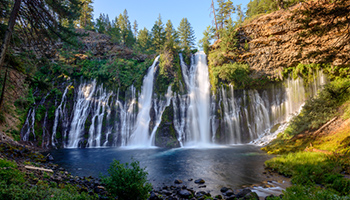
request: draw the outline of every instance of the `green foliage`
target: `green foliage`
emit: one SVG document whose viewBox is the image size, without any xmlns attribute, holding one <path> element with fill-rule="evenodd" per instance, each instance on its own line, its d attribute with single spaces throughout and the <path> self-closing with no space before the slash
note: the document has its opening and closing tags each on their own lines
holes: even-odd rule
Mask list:
<svg viewBox="0 0 350 200">
<path fill-rule="evenodd" d="M 218 5 L 218 9 L 216 9 L 216 18 L 219 30 L 225 29 L 223 28 L 227 26 L 232 22 L 232 20 L 231 15 L 235 13 L 235 7 L 233 6 L 233 2 L 230 0 L 217 0 Z M 221 37 L 221 32 L 220 34 L 220 39 Z"/>
<path fill-rule="evenodd" d="M 316 64 L 301 64 L 301 63 L 294 67 L 288 68 L 284 70 L 284 77 L 286 77 L 290 75 L 288 74 L 292 74 L 293 79 L 297 79 L 298 77 L 302 77 L 305 85 L 308 85 L 314 81 L 317 76 L 319 71 L 323 68 L 327 66 L 326 65 Z"/>
<path fill-rule="evenodd" d="M 191 51 L 194 47 L 195 38 L 194 31 L 190 23 L 187 19 L 188 18 L 183 18 L 180 23 L 179 28 L 178 26 L 178 31 L 180 42 L 180 49 L 187 53 Z"/>
<path fill-rule="evenodd" d="M 172 49 L 170 50 L 174 51 L 178 49 L 179 41 L 178 34 L 176 30 L 175 30 L 171 21 L 169 19 L 166 24 L 165 31 L 165 48 L 168 49 Z"/>
<path fill-rule="evenodd" d="M 221 40 L 220 46 L 222 51 L 226 53 L 231 52 L 237 49 L 237 45 L 238 41 L 236 37 L 237 33 L 233 24 L 232 20 L 229 20 L 228 24 L 226 27 L 226 28 L 220 30 Z"/>
<path fill-rule="evenodd" d="M 279 156 L 265 162 L 266 167 L 270 168 L 279 172 L 287 176 L 292 176 L 292 183 L 293 183 L 300 187 L 295 187 L 289 188 L 285 194 L 287 199 L 291 199 L 297 193 L 299 198 L 306 194 L 299 191 L 293 194 L 294 193 L 290 191 L 301 189 L 301 187 L 305 188 L 310 188 L 314 192 L 310 193 L 317 197 L 320 195 L 324 195 L 328 196 L 329 194 L 340 195 L 349 195 L 350 189 L 350 180 L 346 179 L 341 175 L 339 174 L 343 169 L 341 165 L 333 159 L 333 155 L 328 155 L 320 153 L 308 152 L 300 152 L 296 153 L 292 153 L 285 155 Z M 316 190 L 317 183 L 319 185 L 323 185 L 327 190 L 320 191 L 320 187 Z"/>
<path fill-rule="evenodd" d="M 228 83 L 230 83 L 236 88 L 243 88 L 248 84 L 250 80 L 249 75 L 250 71 L 249 69 L 249 65 L 245 64 L 237 63 L 234 63 L 230 64 L 225 64 L 220 67 L 213 68 L 212 72 L 214 76 L 219 78 L 219 79 Z"/>
<path fill-rule="evenodd" d="M 202 48 L 206 55 L 209 55 L 209 48 L 211 44 L 211 40 L 213 39 L 214 35 L 214 33 L 215 29 L 213 27 L 209 26 L 208 26 L 206 30 L 203 33 L 203 37 L 199 42 L 199 46 Z"/>
<path fill-rule="evenodd" d="M 84 29 L 89 30 L 93 29 L 93 7 L 92 5 L 93 1 L 91 0 L 79 0 L 81 4 L 81 11 L 79 19 L 77 23 L 79 24 L 79 27 Z"/>
<path fill-rule="evenodd" d="M 99 17 L 99 18 L 96 19 L 95 28 L 97 32 L 102 33 L 108 33 L 110 31 L 111 27 L 111 23 L 109 19 L 108 14 L 106 15 L 102 13 L 101 13 Z"/>
<path fill-rule="evenodd" d="M 23 183 L 24 181 L 24 174 L 17 169 L 17 165 L 15 162 L 9 161 L 2 159 L 0 159 L 0 179 L 2 183 L 7 184 L 14 184 Z"/>
<path fill-rule="evenodd" d="M 314 186 L 310 187 L 310 186 L 295 185 L 288 188 L 283 193 L 283 200 L 295 200 L 299 199 L 318 200 L 322 199 L 333 200 L 346 200 L 350 199 L 350 195 L 344 196 L 342 196 L 331 190 L 322 189 L 322 188 L 318 186 Z M 279 197 L 271 198 L 268 197 L 267 200 L 280 199 Z"/>
<path fill-rule="evenodd" d="M 247 8 L 246 15 L 249 19 L 250 18 L 256 15 L 264 13 L 270 13 L 270 12 L 278 10 L 277 0 L 252 0 L 248 3 Z"/>
<path fill-rule="evenodd" d="M 116 25 L 119 29 L 120 30 L 121 42 L 124 45 L 128 47 L 132 47 L 134 45 L 135 41 L 135 39 L 133 35 L 131 25 L 130 23 L 128 14 L 126 8 L 123 13 L 124 14 L 120 14 L 116 19 L 117 25 Z"/>
<path fill-rule="evenodd" d="M 153 26 L 151 31 L 152 39 L 152 43 L 156 51 L 156 52 L 160 52 L 165 42 L 166 32 L 164 30 L 164 25 L 161 19 L 161 15 L 160 14 L 157 20 Z"/>
<path fill-rule="evenodd" d="M 31 183 L 32 178 L 38 179 L 35 177 L 33 177 L 22 172 L 17 169 L 17 165 L 15 162 L 2 159 L 0 159 L 0 199 L 29 199 L 27 200 L 36 199 L 82 199 L 97 199 L 97 196 L 91 196 L 86 193 L 79 193 L 77 189 L 71 185 L 63 185 L 63 188 L 57 188 L 57 184 L 49 186 L 47 182 L 43 180 L 35 181 L 37 183 L 33 185 L 33 180 Z"/>
<path fill-rule="evenodd" d="M 324 89 L 320 92 L 318 96 L 307 101 L 306 102 L 301 112 L 298 116 L 294 117 L 285 133 L 288 135 L 295 135 L 301 133 L 302 131 L 315 129 L 319 127 L 331 119 L 336 115 L 336 111 L 339 106 L 350 98 L 350 94 L 349 90 L 350 86 L 350 79 L 338 79 L 326 85 Z"/>
<path fill-rule="evenodd" d="M 136 60 L 130 59 L 117 58 L 117 57 L 109 60 L 78 60 L 75 65 L 69 65 L 55 64 L 47 66 L 47 68 L 50 72 L 51 76 L 59 77 L 61 75 L 68 75 L 74 78 L 78 78 L 82 76 L 87 79 L 96 79 L 99 81 L 103 81 L 105 86 L 115 88 L 116 86 L 123 90 L 132 85 L 132 84 L 139 89 L 141 88 L 142 80 L 143 76 L 148 68 L 152 64 L 152 60 L 148 59 L 142 62 Z"/>
<path fill-rule="evenodd" d="M 151 40 L 151 35 L 147 29 L 145 28 L 140 30 L 137 37 L 137 41 L 134 47 L 134 50 L 139 53 L 149 54 L 153 54 L 154 52 L 154 51 Z"/>
<path fill-rule="evenodd" d="M 107 191 L 111 194 L 113 198 L 117 197 L 117 198 L 122 200 L 131 199 L 138 199 L 142 200 L 147 199 L 152 188 L 152 185 L 149 183 L 147 183 L 147 177 L 148 173 L 145 170 L 145 168 L 141 168 L 138 161 L 134 161 L 129 165 L 128 163 L 122 164 L 118 161 L 114 160 L 111 165 L 108 171 L 109 176 L 101 176 L 102 181 L 106 186 Z"/>
</svg>

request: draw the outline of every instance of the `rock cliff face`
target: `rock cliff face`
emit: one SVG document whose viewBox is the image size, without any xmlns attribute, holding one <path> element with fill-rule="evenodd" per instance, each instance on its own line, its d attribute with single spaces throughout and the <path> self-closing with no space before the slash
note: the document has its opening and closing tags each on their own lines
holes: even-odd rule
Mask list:
<svg viewBox="0 0 350 200">
<path fill-rule="evenodd" d="M 293 67 L 300 63 L 306 64 L 315 63 L 328 63 L 335 66 L 347 66 L 350 64 L 349 57 L 350 59 L 349 25 L 350 23 L 348 14 L 341 13 L 349 9 L 350 1 L 345 1 L 344 5 L 331 4 L 323 1 L 309 1 L 309 2 L 297 5 L 288 9 L 279 11 L 254 19 L 247 24 L 238 29 L 239 46 L 241 51 L 236 61 L 249 63 L 255 77 L 267 76 L 271 78 L 281 78 L 283 68 L 289 67 Z M 315 14 L 320 13 L 308 19 L 303 13 L 307 10 L 311 10 Z M 301 21 L 309 20 L 307 24 L 301 22 Z"/>
</svg>

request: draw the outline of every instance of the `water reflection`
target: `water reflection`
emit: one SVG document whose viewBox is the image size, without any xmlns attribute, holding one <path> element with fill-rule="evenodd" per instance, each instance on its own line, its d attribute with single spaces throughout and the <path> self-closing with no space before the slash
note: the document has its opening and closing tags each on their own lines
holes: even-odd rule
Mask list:
<svg viewBox="0 0 350 200">
<path fill-rule="evenodd" d="M 101 173 L 106 174 L 109 166 L 113 159 L 116 159 L 123 163 L 132 161 L 132 158 L 139 161 L 142 167 L 147 167 L 149 181 L 155 186 L 161 186 L 162 184 L 171 185 L 175 179 L 182 179 L 187 186 L 196 188 L 197 186 L 192 182 L 187 179 L 194 179 L 203 178 L 206 182 L 206 190 L 211 191 L 219 190 L 223 186 L 237 188 L 247 184 L 253 184 L 262 181 L 263 164 L 265 160 L 269 159 L 271 156 L 264 154 L 258 147 L 249 145 L 237 145 L 239 146 L 222 147 L 203 149 L 163 149 L 159 148 L 153 149 L 128 149 L 112 148 L 90 149 L 64 149 L 56 150 L 52 152 L 56 162 L 69 171 L 74 175 L 85 176 L 93 176 L 98 177 Z"/>
</svg>

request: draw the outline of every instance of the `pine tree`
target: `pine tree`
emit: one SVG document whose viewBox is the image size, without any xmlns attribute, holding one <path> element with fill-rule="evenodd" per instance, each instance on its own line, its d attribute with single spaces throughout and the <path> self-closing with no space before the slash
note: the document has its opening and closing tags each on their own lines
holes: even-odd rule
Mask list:
<svg viewBox="0 0 350 200">
<path fill-rule="evenodd" d="M 111 40 L 112 42 L 120 44 L 121 42 L 121 31 L 117 22 L 118 21 L 112 20 L 111 24 L 111 28 L 107 31 L 107 34 L 111 36 Z"/>
<path fill-rule="evenodd" d="M 208 26 L 206 30 L 203 33 L 203 38 L 199 41 L 199 45 L 208 56 L 209 51 L 210 43 L 211 45 L 211 40 L 212 40 L 214 36 L 215 30 L 213 27 L 209 26 Z"/>
<path fill-rule="evenodd" d="M 216 11 L 217 14 L 216 15 L 219 28 L 219 29 L 223 29 L 226 25 L 227 26 L 232 14 L 235 13 L 235 9 L 231 0 L 217 0 L 219 8 Z"/>
<path fill-rule="evenodd" d="M 121 41 L 122 44 L 128 47 L 132 47 L 135 42 L 135 39 L 132 32 L 131 26 L 128 15 L 126 8 L 123 13 L 124 14 L 120 14 L 116 20 L 119 28 L 120 29 Z"/>
<path fill-rule="evenodd" d="M 152 28 L 151 32 L 152 38 L 152 43 L 154 46 L 156 51 L 159 52 L 162 48 L 164 44 L 165 40 L 165 36 L 164 25 L 162 22 L 161 17 L 161 15 L 159 15 L 158 20 L 157 20 Z"/>
<path fill-rule="evenodd" d="M 111 26 L 108 15 L 102 14 L 100 14 L 99 18 L 96 19 L 95 28 L 97 32 L 102 33 L 107 33 L 111 28 Z"/>
<path fill-rule="evenodd" d="M 176 30 L 175 30 L 171 21 L 172 20 L 168 20 L 165 29 L 165 44 L 166 48 L 172 49 L 174 50 L 178 48 L 179 43 L 178 34 Z"/>
<path fill-rule="evenodd" d="M 146 28 L 144 28 L 140 30 L 138 34 L 136 48 L 135 46 L 135 50 L 141 53 L 143 53 L 150 54 L 154 52 L 152 47 L 151 36 L 149 32 Z"/>
<path fill-rule="evenodd" d="M 79 23 L 79 27 L 82 28 L 89 30 L 93 29 L 93 5 L 92 7 L 93 0 L 80 0 L 81 4 L 82 4 L 82 8 L 80 17 L 78 23 Z"/>
<path fill-rule="evenodd" d="M 194 31 L 187 19 L 188 18 L 183 18 L 180 23 L 178 30 L 180 42 L 180 49 L 186 52 L 188 52 L 193 49 L 195 40 Z"/>
<path fill-rule="evenodd" d="M 133 33 L 135 38 L 137 38 L 138 30 L 138 25 L 136 20 L 135 19 L 133 26 Z"/>
</svg>

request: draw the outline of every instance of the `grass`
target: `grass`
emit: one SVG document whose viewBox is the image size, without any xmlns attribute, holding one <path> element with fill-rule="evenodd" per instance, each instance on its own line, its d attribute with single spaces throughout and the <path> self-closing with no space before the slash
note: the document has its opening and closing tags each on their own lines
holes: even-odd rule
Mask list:
<svg viewBox="0 0 350 200">
<path fill-rule="evenodd" d="M 284 199 L 345 199 L 350 198 L 350 179 L 345 178 L 340 173 L 344 171 L 344 166 L 339 159 L 334 159 L 334 155 L 327 155 L 322 153 L 312 152 L 297 152 L 279 156 L 265 162 L 265 166 L 284 175 L 291 177 L 291 181 L 295 185 L 284 192 Z M 309 194 L 313 198 L 308 198 Z M 340 159 L 348 159 L 344 157 Z"/>
</svg>

